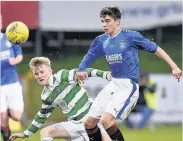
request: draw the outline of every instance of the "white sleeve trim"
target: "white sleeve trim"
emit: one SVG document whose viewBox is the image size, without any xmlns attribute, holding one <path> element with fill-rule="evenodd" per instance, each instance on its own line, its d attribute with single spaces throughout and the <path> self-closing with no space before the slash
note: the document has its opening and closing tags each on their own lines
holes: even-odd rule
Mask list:
<svg viewBox="0 0 183 141">
<path fill-rule="evenodd" d="M 108 72 L 104 72 L 103 74 L 103 78 L 106 79 L 107 79 L 107 76 Z"/>
<path fill-rule="evenodd" d="M 97 72 L 97 69 L 93 69 L 91 73 L 91 77 L 95 77 Z"/>
<path fill-rule="evenodd" d="M 43 103 L 41 107 L 42 108 L 43 108 L 46 109 L 44 108 L 48 109 L 52 107 L 51 105 L 47 105 Z"/>
<path fill-rule="evenodd" d="M 30 136 L 34 134 L 35 133 L 28 131 L 30 130 L 26 130 L 23 132 L 26 136 Z"/>
<path fill-rule="evenodd" d="M 38 112 L 38 116 L 42 118 L 47 117 L 47 114 L 43 114 L 40 112 Z"/>
<path fill-rule="evenodd" d="M 42 123 L 36 122 L 38 121 L 33 120 L 33 122 L 31 124 L 39 128 L 41 127 Z"/>
</svg>

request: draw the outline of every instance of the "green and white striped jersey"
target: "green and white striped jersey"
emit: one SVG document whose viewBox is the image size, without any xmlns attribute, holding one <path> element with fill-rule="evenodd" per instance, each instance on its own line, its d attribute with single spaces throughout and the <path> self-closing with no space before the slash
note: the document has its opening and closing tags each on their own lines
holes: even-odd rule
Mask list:
<svg viewBox="0 0 183 141">
<path fill-rule="evenodd" d="M 40 110 L 36 115 L 34 119 L 28 129 L 24 131 L 25 136 L 30 136 L 36 132 L 51 114 L 55 107 L 60 107 L 63 113 L 67 116 L 68 120 L 69 120 L 75 123 L 79 123 L 83 122 L 83 117 L 87 114 L 92 103 L 89 99 L 88 92 L 87 94 L 86 90 L 75 81 L 75 76 L 77 69 L 67 70 L 64 69 L 59 71 L 55 74 L 50 76 L 49 81 L 49 86 L 45 86 L 41 95 L 41 98 L 43 102 L 42 106 Z M 89 68 L 85 70 L 87 71 L 89 77 L 101 77 L 107 79 L 107 73 L 109 73 L 110 72 Z"/>
</svg>

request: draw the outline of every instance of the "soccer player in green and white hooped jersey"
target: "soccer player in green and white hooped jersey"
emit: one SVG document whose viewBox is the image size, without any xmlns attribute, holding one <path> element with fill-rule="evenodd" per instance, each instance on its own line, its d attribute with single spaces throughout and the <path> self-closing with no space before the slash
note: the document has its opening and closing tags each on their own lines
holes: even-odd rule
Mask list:
<svg viewBox="0 0 183 141">
<path fill-rule="evenodd" d="M 30 61 L 29 65 L 32 71 L 35 78 L 39 84 L 45 86 L 41 95 L 41 98 L 43 102 L 42 106 L 40 110 L 37 114 L 29 127 L 22 133 L 16 133 L 11 136 L 9 140 L 13 140 L 17 138 L 23 138 L 28 137 L 34 134 L 41 126 L 51 114 L 55 107 L 60 107 L 64 114 L 68 117 L 68 121 L 57 123 L 42 129 L 41 132 L 41 141 L 52 141 L 56 138 L 63 138 L 74 141 L 89 141 L 88 137 L 83 124 L 84 118 L 87 114 L 92 103 L 86 90 L 75 81 L 75 74 L 78 69 L 67 70 L 63 69 L 59 71 L 53 75 L 52 70 L 50 66 L 50 60 L 45 57 L 35 57 Z M 101 77 L 110 80 L 111 76 L 110 72 L 97 70 L 97 69 L 88 68 L 87 70 L 89 77 Z M 102 131 L 102 136 L 104 141 L 110 141 L 111 139 L 105 131 L 102 126 L 99 125 Z"/>
</svg>

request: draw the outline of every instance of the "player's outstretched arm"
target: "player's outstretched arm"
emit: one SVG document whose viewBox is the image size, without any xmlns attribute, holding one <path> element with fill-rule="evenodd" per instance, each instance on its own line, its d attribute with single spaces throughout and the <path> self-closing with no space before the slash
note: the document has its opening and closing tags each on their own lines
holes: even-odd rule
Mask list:
<svg viewBox="0 0 183 141">
<path fill-rule="evenodd" d="M 26 137 L 23 133 L 15 133 L 13 134 L 9 137 L 9 140 L 12 141 L 16 139 L 17 138 L 22 138 L 22 139 Z"/>
<path fill-rule="evenodd" d="M 13 58 L 10 58 L 9 61 L 10 64 L 13 65 L 20 64 L 18 63 L 22 62 L 23 58 L 22 49 L 20 45 L 14 45 L 12 46 L 15 56 L 17 57 Z"/>
<path fill-rule="evenodd" d="M 9 61 L 10 64 L 13 65 L 19 64 L 23 59 L 23 55 L 19 55 L 15 58 L 10 58 Z"/>
<path fill-rule="evenodd" d="M 177 80 L 178 78 L 178 82 L 179 81 L 182 74 L 182 72 L 179 68 L 169 56 L 164 50 L 159 47 L 158 47 L 155 53 L 155 54 L 161 58 L 168 63 L 172 70 L 173 75 Z"/>
<path fill-rule="evenodd" d="M 17 55 L 15 59 L 16 59 L 16 64 L 20 64 L 18 63 L 22 62 L 23 58 L 23 55 Z"/>
<path fill-rule="evenodd" d="M 34 118 L 34 119 L 28 128 L 22 133 L 26 136 L 24 137 L 28 137 L 36 133 L 39 129 L 44 123 L 51 114 L 52 112 L 52 111 L 56 108 L 50 105 L 42 104 L 42 106 L 40 110 L 36 115 Z"/>
<path fill-rule="evenodd" d="M 86 72 L 86 68 L 90 66 L 93 62 L 99 58 L 99 57 L 104 56 L 104 52 L 101 44 L 100 38 L 99 36 L 95 38 L 95 39 L 90 46 L 90 47 L 87 53 L 84 57 L 79 65 L 78 70 L 78 72 L 76 74 L 76 80 L 78 81 L 85 82 L 83 81 L 88 79 L 88 77 Z"/>
<path fill-rule="evenodd" d="M 111 74 L 112 73 L 108 71 L 104 71 L 96 69 L 91 68 L 87 68 L 86 71 L 89 77 L 100 77 L 106 79 L 110 81 L 112 77 Z"/>
</svg>

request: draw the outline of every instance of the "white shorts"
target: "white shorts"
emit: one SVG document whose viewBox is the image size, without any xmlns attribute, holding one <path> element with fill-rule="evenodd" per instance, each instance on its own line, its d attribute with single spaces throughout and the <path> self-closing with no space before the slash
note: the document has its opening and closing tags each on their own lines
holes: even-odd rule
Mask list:
<svg viewBox="0 0 183 141">
<path fill-rule="evenodd" d="M 4 112 L 8 109 L 23 111 L 24 108 L 23 95 L 22 87 L 19 82 L 15 82 L 17 83 L 13 83 L 8 85 L 0 86 L 0 113 Z"/>
<path fill-rule="evenodd" d="M 64 122 L 58 123 L 51 125 L 51 126 L 59 128 L 60 126 L 60 128 L 62 127 L 66 129 L 69 133 L 71 137 L 71 138 L 67 140 L 69 141 L 89 141 L 89 138 L 87 134 L 85 129 L 83 121 L 82 123 L 77 123 L 79 124 L 74 123 L 71 121 L 66 121 Z M 100 127 L 101 134 L 107 134 L 107 133 L 103 127 L 101 123 L 98 123 L 99 129 Z"/>
<path fill-rule="evenodd" d="M 134 107 L 135 107 L 136 104 L 139 96 L 139 85 L 135 82 L 129 79 L 118 79 L 112 78 L 112 81 L 103 88 L 103 89 L 98 95 L 94 101 L 92 105 L 88 114 L 90 116 L 95 118 L 100 119 L 103 112 L 107 112 L 111 114 L 116 118 L 118 119 L 121 118 L 122 120 L 126 118 Z"/>
</svg>

